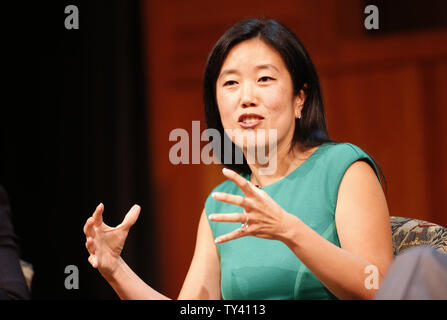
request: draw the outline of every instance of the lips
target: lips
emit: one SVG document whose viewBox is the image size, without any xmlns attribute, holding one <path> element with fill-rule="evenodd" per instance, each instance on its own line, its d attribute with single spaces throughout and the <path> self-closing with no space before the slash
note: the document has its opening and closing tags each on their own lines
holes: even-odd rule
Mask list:
<svg viewBox="0 0 447 320">
<path fill-rule="evenodd" d="M 247 113 L 249 114 L 243 114 L 239 117 L 238 121 L 241 127 L 246 128 L 252 128 L 258 125 L 258 124 L 265 118 L 257 114 L 251 113 Z"/>
</svg>

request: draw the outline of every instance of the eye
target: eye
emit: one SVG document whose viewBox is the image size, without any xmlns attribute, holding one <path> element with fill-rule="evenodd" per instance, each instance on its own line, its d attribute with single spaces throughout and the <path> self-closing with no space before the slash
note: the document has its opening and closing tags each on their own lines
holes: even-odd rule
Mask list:
<svg viewBox="0 0 447 320">
<path fill-rule="evenodd" d="M 223 85 L 224 86 L 230 86 L 236 84 L 237 82 L 233 80 L 228 80 L 230 81 L 226 81 Z"/>
<path fill-rule="evenodd" d="M 258 79 L 260 80 L 257 81 L 262 82 L 266 82 L 271 81 L 276 79 L 273 78 L 268 76 L 264 76 Z"/>
</svg>

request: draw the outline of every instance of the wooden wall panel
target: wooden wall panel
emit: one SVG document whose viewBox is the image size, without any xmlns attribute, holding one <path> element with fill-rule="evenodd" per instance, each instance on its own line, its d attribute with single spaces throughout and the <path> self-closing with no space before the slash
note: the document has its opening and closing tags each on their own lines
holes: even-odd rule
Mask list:
<svg viewBox="0 0 447 320">
<path fill-rule="evenodd" d="M 423 94 L 418 70 L 414 65 L 394 68 L 373 68 L 359 72 L 342 74 L 323 77 L 323 87 L 327 103 L 326 107 L 329 130 L 333 133 L 332 138 L 338 141 L 348 141 L 358 145 L 375 158 L 382 168 L 388 183 L 387 197 L 391 215 L 400 216 L 429 218 L 429 213 L 424 209 L 428 199 L 426 163 L 424 139 L 424 123 L 420 121 L 419 116 L 423 110 Z M 407 134 L 412 131 L 421 133 L 411 137 Z M 411 97 L 407 94 L 412 91 Z"/>
<path fill-rule="evenodd" d="M 423 109 L 418 118 L 425 119 L 426 129 L 429 134 L 426 143 L 426 148 L 425 153 L 428 160 L 426 170 L 429 176 L 428 189 L 430 197 L 427 209 L 430 213 L 431 219 L 447 227 L 447 205 L 445 200 L 447 192 L 447 97 L 446 93 L 447 85 L 447 59 L 427 66 L 428 71 L 426 77 L 423 78 L 424 84 L 424 88 L 427 92 L 427 96 L 423 104 Z"/>
<path fill-rule="evenodd" d="M 342 5 L 334 0 L 287 0 L 271 2 L 258 0 L 214 2 L 202 0 L 186 1 L 142 1 L 142 17 L 144 21 L 144 41 L 147 57 L 147 84 L 148 118 L 153 174 L 156 192 L 155 197 L 158 259 L 154 261 L 159 267 L 161 277 L 159 291 L 176 299 L 186 274 L 193 254 L 198 220 L 206 198 L 211 190 L 223 180 L 219 165 L 174 165 L 169 162 L 169 150 L 175 142 L 168 141 L 169 133 L 176 128 L 183 128 L 191 134 L 191 122 L 200 119 L 203 131 L 205 127 L 202 102 L 202 77 L 207 56 L 211 48 L 224 31 L 235 22 L 250 16 L 268 16 L 282 21 L 297 33 L 311 54 L 321 78 L 326 105 L 330 132 L 334 139 L 355 143 L 371 154 L 381 165 L 387 178 L 389 190 L 387 197 L 391 214 L 422 218 L 447 225 L 447 206 L 443 200 L 447 186 L 446 115 L 447 103 L 445 94 L 447 67 L 447 29 L 369 37 L 364 30 L 362 1 L 345 0 Z"/>
</svg>

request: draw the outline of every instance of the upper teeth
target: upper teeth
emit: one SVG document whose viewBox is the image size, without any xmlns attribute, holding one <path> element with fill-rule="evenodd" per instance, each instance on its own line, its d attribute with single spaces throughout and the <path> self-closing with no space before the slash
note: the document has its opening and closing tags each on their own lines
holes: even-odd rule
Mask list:
<svg viewBox="0 0 447 320">
<path fill-rule="evenodd" d="M 242 120 L 244 121 L 242 122 L 246 123 L 250 123 L 255 122 L 261 119 L 259 118 L 249 117 Z"/>
</svg>

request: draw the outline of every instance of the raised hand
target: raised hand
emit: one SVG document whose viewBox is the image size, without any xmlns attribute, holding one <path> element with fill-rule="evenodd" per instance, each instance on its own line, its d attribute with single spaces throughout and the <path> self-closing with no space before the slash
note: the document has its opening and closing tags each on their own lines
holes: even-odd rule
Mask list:
<svg viewBox="0 0 447 320">
<path fill-rule="evenodd" d="M 210 221 L 223 222 L 239 222 L 243 224 L 241 227 L 227 234 L 221 236 L 215 239 L 215 243 L 220 243 L 246 236 L 254 236 L 267 239 L 283 240 L 287 239 L 290 226 L 290 219 L 297 218 L 288 213 L 283 209 L 263 190 L 256 187 L 250 182 L 232 170 L 224 168 L 223 173 L 226 177 L 234 182 L 241 190 L 246 197 L 226 193 L 216 192 L 212 194 L 214 199 L 242 207 L 244 210 L 243 214 L 239 213 L 234 213 L 218 214 L 214 213 L 209 216 Z"/>
<path fill-rule="evenodd" d="M 87 249 L 90 254 L 88 260 L 93 267 L 98 269 L 101 274 L 106 278 L 111 277 L 118 267 L 121 260 L 121 253 L 130 228 L 137 220 L 140 212 L 140 208 L 137 204 L 133 206 L 126 215 L 122 223 L 115 227 L 110 227 L 103 222 L 102 216 L 104 209 L 104 204 L 99 204 L 91 217 L 87 219 L 86 223 L 83 230 L 86 236 L 86 245 Z"/>
</svg>

